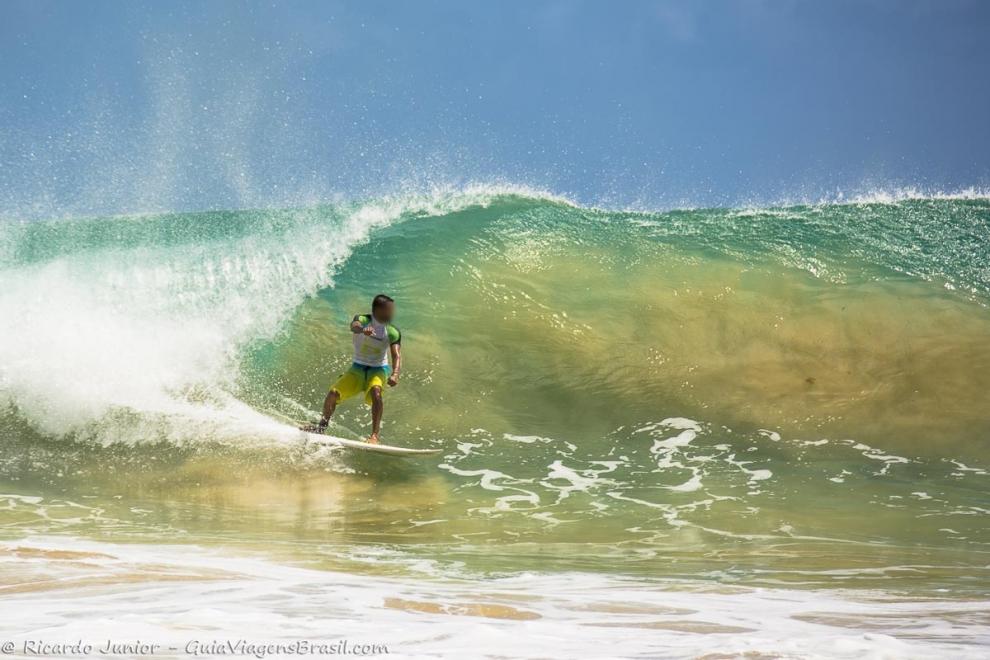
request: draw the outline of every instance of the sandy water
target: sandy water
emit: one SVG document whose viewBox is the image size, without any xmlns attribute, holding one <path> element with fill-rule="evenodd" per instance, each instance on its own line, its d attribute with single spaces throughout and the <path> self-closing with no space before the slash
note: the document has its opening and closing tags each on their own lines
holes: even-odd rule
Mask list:
<svg viewBox="0 0 990 660">
<path fill-rule="evenodd" d="M 143 638 L 178 645 L 205 639 L 364 641 L 401 656 L 678 657 L 749 653 L 767 657 L 979 657 L 987 645 L 990 418 L 989 205 L 984 198 L 911 199 L 787 208 L 642 213 L 601 211 L 522 191 L 483 188 L 299 210 L 112 218 L 9 225 L 0 234 L 0 386 L 6 404 L 0 420 L 0 597 L 7 613 L 2 636 L 13 639 Z M 347 320 L 379 289 L 396 296 L 407 358 L 402 385 L 387 395 L 387 441 L 444 450 L 439 457 L 405 462 L 306 446 L 285 424 L 313 417 L 329 380 L 348 364 Z M 343 406 L 334 432 L 356 438 L 369 424 L 366 408 Z"/>
</svg>

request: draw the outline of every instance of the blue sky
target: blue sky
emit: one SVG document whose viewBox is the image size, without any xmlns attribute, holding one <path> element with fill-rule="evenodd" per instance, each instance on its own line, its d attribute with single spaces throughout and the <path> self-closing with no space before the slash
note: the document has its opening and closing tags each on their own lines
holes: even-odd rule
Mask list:
<svg viewBox="0 0 990 660">
<path fill-rule="evenodd" d="M 295 204 L 468 182 L 511 182 L 563 193 L 587 203 L 660 207 L 797 200 L 907 186 L 948 191 L 990 183 L 990 3 L 973 0 L 745 1 L 533 2 L 59 2 L 5 0 L 0 6 L 0 213 L 9 216 Z"/>
</svg>

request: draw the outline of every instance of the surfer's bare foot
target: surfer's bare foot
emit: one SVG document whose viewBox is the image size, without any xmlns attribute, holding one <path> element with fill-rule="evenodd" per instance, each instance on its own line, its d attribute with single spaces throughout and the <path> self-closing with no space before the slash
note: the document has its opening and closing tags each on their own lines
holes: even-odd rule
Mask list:
<svg viewBox="0 0 990 660">
<path fill-rule="evenodd" d="M 367 441 L 367 443 L 372 444 L 378 444 L 379 442 L 379 437 L 377 433 L 372 433 L 369 437 Z"/>
</svg>

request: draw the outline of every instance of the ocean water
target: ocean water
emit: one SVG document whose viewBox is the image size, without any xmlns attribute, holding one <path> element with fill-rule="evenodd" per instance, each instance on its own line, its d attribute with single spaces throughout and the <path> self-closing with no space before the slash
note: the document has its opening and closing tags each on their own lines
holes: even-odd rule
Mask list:
<svg viewBox="0 0 990 660">
<path fill-rule="evenodd" d="M 981 195 L 883 197 L 795 206 L 655 212 L 599 210 L 524 188 L 477 187 L 305 208 L 5 223 L 0 230 L 0 579 L 1 638 L 13 640 L 151 639 L 183 649 L 190 640 L 339 640 L 384 645 L 392 657 L 986 657 L 990 634 L 990 199 Z M 305 444 L 290 424 L 315 419 L 328 384 L 349 362 L 348 320 L 382 290 L 396 297 L 405 357 L 403 380 L 386 395 L 385 442 L 444 450 L 438 457 L 403 461 Z M 370 426 L 368 408 L 353 400 L 340 407 L 333 433 L 358 439 Z"/>
</svg>

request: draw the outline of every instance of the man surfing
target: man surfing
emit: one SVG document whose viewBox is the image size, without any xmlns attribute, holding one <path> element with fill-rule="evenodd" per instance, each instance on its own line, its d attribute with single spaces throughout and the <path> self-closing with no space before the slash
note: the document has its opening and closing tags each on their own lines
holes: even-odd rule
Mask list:
<svg viewBox="0 0 990 660">
<path fill-rule="evenodd" d="M 353 362 L 350 368 L 332 384 L 323 404 L 322 418 L 317 425 L 301 427 L 305 432 L 324 433 L 339 402 L 358 394 L 364 394 L 366 403 L 372 407 L 372 432 L 366 442 L 378 444 L 383 410 L 383 388 L 386 383 L 391 387 L 397 386 L 401 369 L 401 331 L 391 323 L 394 313 L 395 304 L 392 298 L 384 294 L 379 294 L 373 299 L 371 313 L 355 315 L 349 327 L 353 335 Z"/>
</svg>

